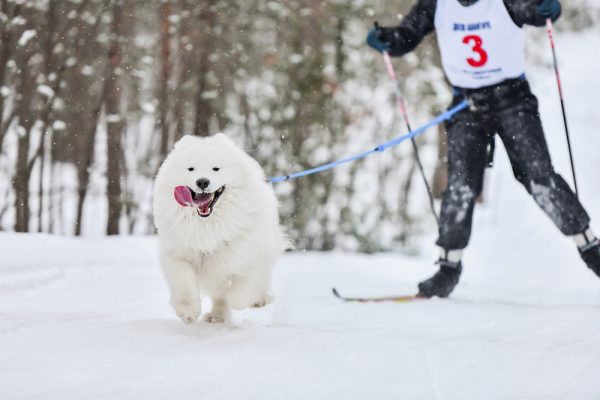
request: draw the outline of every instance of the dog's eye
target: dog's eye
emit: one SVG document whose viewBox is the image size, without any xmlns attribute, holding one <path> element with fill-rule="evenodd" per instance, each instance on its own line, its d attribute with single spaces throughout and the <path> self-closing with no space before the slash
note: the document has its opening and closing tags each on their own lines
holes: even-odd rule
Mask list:
<svg viewBox="0 0 600 400">
<path fill-rule="evenodd" d="M 214 166 L 213 171 L 218 171 L 221 169 L 219 167 L 215 167 Z"/>
<path fill-rule="evenodd" d="M 190 167 L 189 166 L 188 171 L 194 171 L 194 167 Z"/>
</svg>

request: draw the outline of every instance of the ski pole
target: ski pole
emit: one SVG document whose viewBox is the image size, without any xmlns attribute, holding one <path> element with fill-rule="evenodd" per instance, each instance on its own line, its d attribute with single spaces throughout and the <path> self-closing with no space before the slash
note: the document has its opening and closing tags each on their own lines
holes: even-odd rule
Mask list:
<svg viewBox="0 0 600 400">
<path fill-rule="evenodd" d="M 558 90 L 559 94 L 562 113 L 563 120 L 571 166 L 572 173 L 575 192 L 577 198 L 579 197 L 573 156 L 565 109 L 564 100 L 561 83 L 556 53 L 554 40 L 553 33 L 553 26 L 552 22 L 550 18 L 546 19 L 546 24 L 547 30 L 552 52 L 553 62 L 557 83 Z"/>
<path fill-rule="evenodd" d="M 399 82 L 392 63 L 390 55 L 386 50 L 382 52 L 385 65 L 390 79 L 394 82 L 395 88 L 395 98 L 401 114 L 406 124 L 408 131 L 412 131 L 404 99 L 402 95 Z M 440 226 L 440 220 L 435 208 L 433 195 L 422 164 L 419 154 L 418 147 L 414 138 L 411 138 L 411 142 L 416 161 L 428 194 L 431 211 L 436 220 L 438 227 Z M 374 24 L 376 30 L 379 30 L 379 25 L 376 21 Z"/>
</svg>

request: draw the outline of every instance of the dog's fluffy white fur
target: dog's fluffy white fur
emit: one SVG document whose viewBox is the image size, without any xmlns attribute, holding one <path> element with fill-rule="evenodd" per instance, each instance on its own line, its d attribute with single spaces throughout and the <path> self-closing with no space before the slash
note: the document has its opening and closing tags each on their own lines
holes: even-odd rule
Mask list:
<svg viewBox="0 0 600 400">
<path fill-rule="evenodd" d="M 229 318 L 231 308 L 242 309 L 251 306 L 263 306 L 271 301 L 269 290 L 271 272 L 277 258 L 289 244 L 279 224 L 277 200 L 259 164 L 223 134 L 205 138 L 185 136 L 179 140 L 160 168 L 154 184 L 154 218 L 159 237 L 160 261 L 171 292 L 170 301 L 177 315 L 185 322 L 193 322 L 201 313 L 200 295 L 207 295 L 212 299 L 213 309 L 203 317 L 207 322 L 223 322 Z M 224 188 L 208 216 L 201 216 L 198 208 L 181 206 L 174 198 L 174 187 L 186 186 L 196 193 L 202 192 L 197 183 L 199 179 L 208 179 L 210 183 L 204 192 L 215 193 Z"/>
</svg>

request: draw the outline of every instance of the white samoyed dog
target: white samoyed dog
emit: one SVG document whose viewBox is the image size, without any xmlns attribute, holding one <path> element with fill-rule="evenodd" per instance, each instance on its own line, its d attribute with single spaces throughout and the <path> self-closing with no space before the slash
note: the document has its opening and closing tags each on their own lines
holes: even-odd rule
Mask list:
<svg viewBox="0 0 600 400">
<path fill-rule="evenodd" d="M 230 309 L 241 309 L 251 306 L 260 307 L 272 302 L 269 290 L 271 272 L 276 260 L 289 245 L 279 223 L 277 200 L 258 163 L 222 133 L 211 137 L 185 136 L 178 141 L 159 169 L 154 186 L 154 218 L 159 238 L 160 260 L 170 291 L 170 301 L 176 313 L 184 322 L 189 323 L 198 318 L 201 312 L 200 294 L 210 296 L 213 305 L 211 312 L 205 315 L 204 320 L 210 322 L 224 322 L 230 317 Z"/>
</svg>

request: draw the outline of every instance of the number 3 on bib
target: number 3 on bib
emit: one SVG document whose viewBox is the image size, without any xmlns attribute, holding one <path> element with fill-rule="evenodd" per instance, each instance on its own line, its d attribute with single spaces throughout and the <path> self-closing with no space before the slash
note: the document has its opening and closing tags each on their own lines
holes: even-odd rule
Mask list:
<svg viewBox="0 0 600 400">
<path fill-rule="evenodd" d="M 486 64 L 488 57 L 487 53 L 482 47 L 482 40 L 480 36 L 474 35 L 468 35 L 463 38 L 462 42 L 470 46 L 472 51 L 478 55 L 478 58 L 467 58 L 466 60 L 469 65 L 473 67 L 480 67 Z"/>
</svg>

